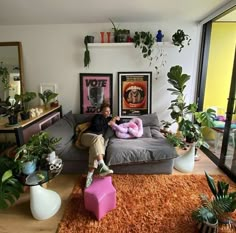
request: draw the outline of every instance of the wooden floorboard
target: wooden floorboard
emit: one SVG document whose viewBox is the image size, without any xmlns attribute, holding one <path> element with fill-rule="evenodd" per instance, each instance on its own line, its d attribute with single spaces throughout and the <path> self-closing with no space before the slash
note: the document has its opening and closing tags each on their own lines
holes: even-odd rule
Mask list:
<svg viewBox="0 0 236 233">
<path fill-rule="evenodd" d="M 64 210 L 70 194 L 73 188 L 73 187 L 79 176 L 78 174 L 61 174 L 48 184 L 48 188 L 52 189 L 59 193 L 62 199 L 62 205 L 58 213 L 54 216 L 47 220 L 41 221 L 35 220 L 32 216 L 30 210 L 30 203 L 29 201 L 30 195 L 28 190 L 24 193 L 14 206 L 6 210 L 0 210 L 0 233 L 15 233 L 13 232 L 21 233 L 35 233 L 39 232 L 50 233 L 56 232 L 57 226 L 63 215 Z M 203 153 L 199 152 L 200 160 L 195 162 L 194 171 L 190 174 L 204 174 L 204 171 L 206 171 L 210 174 L 223 174 L 223 172 L 215 165 Z M 185 173 L 181 173 L 175 170 L 174 169 L 173 175 L 179 174 L 186 175 Z"/>
</svg>

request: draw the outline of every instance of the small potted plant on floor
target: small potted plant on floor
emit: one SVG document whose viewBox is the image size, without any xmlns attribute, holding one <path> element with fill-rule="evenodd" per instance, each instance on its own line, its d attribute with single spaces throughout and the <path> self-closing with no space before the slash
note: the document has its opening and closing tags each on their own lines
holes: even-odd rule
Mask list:
<svg viewBox="0 0 236 233">
<path fill-rule="evenodd" d="M 26 92 L 19 95 L 17 93 L 15 96 L 15 99 L 21 102 L 22 106 L 22 111 L 20 112 L 21 116 L 22 121 L 23 120 L 26 120 L 30 118 L 30 113 L 29 102 L 30 102 L 34 99 L 35 99 L 37 95 L 36 94 L 35 92 Z"/>
<path fill-rule="evenodd" d="M 236 220 L 232 219 L 231 215 L 236 209 L 236 192 L 229 192 L 229 184 L 223 181 L 217 181 L 217 186 L 214 180 L 206 171 L 205 173 L 206 178 L 209 187 L 213 195 L 212 197 L 208 197 L 207 195 L 203 194 L 200 195 L 201 202 L 201 206 L 192 212 L 193 219 L 197 221 L 199 224 L 200 233 L 204 225 L 207 225 L 208 228 L 212 228 L 212 232 L 217 232 L 218 224 L 225 224 L 236 230 Z"/>
</svg>

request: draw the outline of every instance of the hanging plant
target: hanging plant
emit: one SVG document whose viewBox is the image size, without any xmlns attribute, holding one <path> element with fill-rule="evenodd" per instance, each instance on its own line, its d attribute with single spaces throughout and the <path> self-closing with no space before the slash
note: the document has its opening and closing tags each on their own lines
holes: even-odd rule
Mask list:
<svg viewBox="0 0 236 233">
<path fill-rule="evenodd" d="M 174 45 L 176 46 L 180 46 L 179 51 L 180 53 L 183 47 L 184 49 L 184 43 L 185 39 L 187 41 L 187 45 L 191 45 L 190 44 L 191 39 L 189 35 L 185 34 L 183 30 L 179 29 L 178 28 L 177 32 L 172 35 L 172 40 Z"/>
<path fill-rule="evenodd" d="M 90 53 L 88 49 L 89 36 L 85 36 L 84 41 L 85 46 L 84 59 L 84 67 L 88 67 L 91 61 L 90 57 Z"/>
<path fill-rule="evenodd" d="M 148 58 L 151 62 L 152 60 L 152 56 L 151 56 L 153 48 L 153 47 L 155 40 L 154 36 L 149 32 L 146 32 L 143 31 L 139 32 L 135 32 L 135 34 L 133 38 L 133 43 L 134 41 L 135 48 L 138 47 L 140 48 L 143 55 L 143 58 Z"/>
<path fill-rule="evenodd" d="M 1 80 L 3 84 L 3 88 L 5 89 L 9 89 L 10 87 L 10 81 L 9 72 L 6 66 L 3 65 L 3 62 L 0 62 L 0 77 L 2 78 Z"/>
</svg>

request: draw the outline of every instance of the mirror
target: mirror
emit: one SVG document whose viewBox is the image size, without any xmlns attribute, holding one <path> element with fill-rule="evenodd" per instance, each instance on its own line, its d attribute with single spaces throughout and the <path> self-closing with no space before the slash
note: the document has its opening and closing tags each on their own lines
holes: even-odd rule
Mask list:
<svg viewBox="0 0 236 233">
<path fill-rule="evenodd" d="M 15 94 L 21 94 L 23 91 L 23 67 L 22 50 L 22 46 L 21 42 L 0 42 L 0 103 L 4 103 L 7 97 L 10 96 L 12 97 L 10 98 L 14 98 Z"/>
</svg>

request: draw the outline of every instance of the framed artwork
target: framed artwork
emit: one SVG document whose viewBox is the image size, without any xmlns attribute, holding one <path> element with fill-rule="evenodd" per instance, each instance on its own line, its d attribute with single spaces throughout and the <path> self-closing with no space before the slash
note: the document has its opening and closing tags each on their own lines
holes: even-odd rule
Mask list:
<svg viewBox="0 0 236 233">
<path fill-rule="evenodd" d="M 113 75 L 109 73 L 80 73 L 80 98 L 81 114 L 86 113 L 92 114 L 101 112 L 100 111 L 100 109 L 101 105 L 104 101 L 109 103 L 111 107 L 111 114 L 112 112 L 112 81 Z"/>
<path fill-rule="evenodd" d="M 40 91 L 39 89 L 40 93 L 42 93 L 47 90 L 51 90 L 52 92 L 57 93 L 57 85 L 53 83 L 40 83 Z M 40 100 L 41 104 L 43 104 L 43 102 L 44 101 Z M 57 97 L 54 99 L 57 100 Z"/>
<path fill-rule="evenodd" d="M 132 118 L 132 117 L 151 113 L 151 90 L 152 72 L 119 72 L 118 75 L 118 116 L 125 118 Z"/>
</svg>

